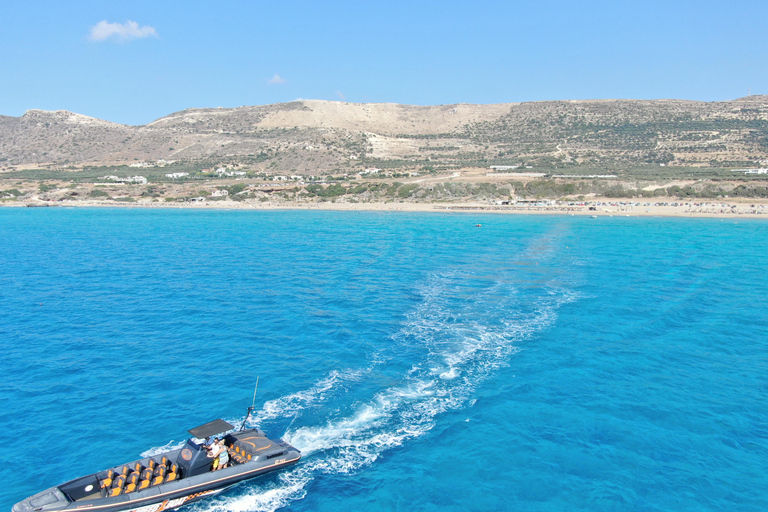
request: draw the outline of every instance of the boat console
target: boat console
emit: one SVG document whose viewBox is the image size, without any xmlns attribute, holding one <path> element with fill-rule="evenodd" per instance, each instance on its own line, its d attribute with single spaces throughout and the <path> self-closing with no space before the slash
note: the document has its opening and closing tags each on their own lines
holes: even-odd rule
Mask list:
<svg viewBox="0 0 768 512">
<path fill-rule="evenodd" d="M 181 475 L 188 477 L 210 472 L 213 460 L 202 446 L 197 444 L 193 439 L 188 439 L 186 443 L 179 453 L 177 460 Z"/>
</svg>

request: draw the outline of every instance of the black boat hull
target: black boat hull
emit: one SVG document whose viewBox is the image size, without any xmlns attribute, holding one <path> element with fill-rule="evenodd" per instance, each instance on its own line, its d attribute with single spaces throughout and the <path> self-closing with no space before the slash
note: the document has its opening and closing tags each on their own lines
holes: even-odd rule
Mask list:
<svg viewBox="0 0 768 512">
<path fill-rule="evenodd" d="M 97 500 L 104 503 L 73 503 L 61 510 L 97 510 L 101 512 L 162 512 L 172 510 L 199 500 L 213 496 L 236 484 L 295 464 L 301 458 L 299 457 L 266 467 L 257 468 L 244 473 L 233 475 L 227 475 L 228 470 L 234 470 L 238 467 L 226 468 L 208 475 L 220 477 L 213 481 L 204 482 L 194 485 L 189 485 L 173 490 L 168 490 L 158 495 L 143 497 L 139 495 L 144 492 Z M 108 500 L 115 500 L 120 497 L 132 499 L 124 501 L 110 503 L 102 502 Z M 183 479 L 180 483 L 184 483 Z"/>
<path fill-rule="evenodd" d="M 230 466 L 215 471 L 211 470 L 212 459 L 200 445 L 191 439 L 180 449 L 134 461 L 123 467 L 135 466 L 144 468 L 155 465 L 155 458 L 161 458 L 178 466 L 179 478 L 171 481 L 164 481 L 138 490 L 133 489 L 113 495 L 114 487 L 103 488 L 105 479 L 111 477 L 111 473 L 120 473 L 120 467 L 85 476 L 39 493 L 14 505 L 13 512 L 67 512 L 85 510 L 101 512 L 162 512 L 175 509 L 201 499 L 215 495 L 236 484 L 296 464 L 301 458 L 301 451 L 280 440 L 269 440 L 257 428 L 226 435 L 226 439 L 232 457 Z M 237 445 L 238 452 L 233 451 Z"/>
</svg>

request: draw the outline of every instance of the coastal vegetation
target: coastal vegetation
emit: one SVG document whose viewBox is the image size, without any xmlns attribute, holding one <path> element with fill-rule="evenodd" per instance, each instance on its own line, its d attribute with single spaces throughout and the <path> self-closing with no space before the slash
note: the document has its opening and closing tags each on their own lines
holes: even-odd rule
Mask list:
<svg viewBox="0 0 768 512">
<path fill-rule="evenodd" d="M 466 201 L 492 203 L 537 199 L 579 200 L 604 198 L 609 199 L 631 198 L 650 199 L 668 198 L 681 200 L 745 198 L 768 199 L 768 180 L 755 178 L 747 180 L 700 179 L 696 180 L 607 179 L 599 178 L 586 179 L 556 178 L 549 176 L 528 177 L 511 175 L 506 179 L 491 182 L 477 178 L 465 181 L 458 178 L 447 181 L 438 176 L 433 180 L 403 181 L 393 178 L 376 178 L 370 179 L 330 177 L 320 180 L 298 179 L 294 181 L 277 182 L 259 178 L 242 178 L 238 180 L 193 180 L 173 183 L 148 181 L 144 184 L 70 182 L 64 179 L 42 183 L 34 179 L 0 180 L 0 202 L 32 201 L 60 202 L 65 201 L 164 202 L 212 201 L 313 203 L 326 201 L 362 203 L 392 202 L 439 203 Z"/>
</svg>

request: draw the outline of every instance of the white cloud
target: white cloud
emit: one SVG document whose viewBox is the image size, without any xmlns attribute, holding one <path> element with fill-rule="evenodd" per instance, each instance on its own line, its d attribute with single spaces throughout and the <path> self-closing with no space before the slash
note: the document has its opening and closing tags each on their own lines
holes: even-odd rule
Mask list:
<svg viewBox="0 0 768 512">
<path fill-rule="evenodd" d="M 92 27 L 91 26 L 89 39 L 92 41 L 104 41 L 108 39 L 116 39 L 122 41 L 128 41 L 141 38 L 152 37 L 159 37 L 154 27 L 148 26 L 139 26 L 138 23 L 129 20 L 124 23 L 112 23 L 102 20 Z"/>
<path fill-rule="evenodd" d="M 345 96 L 341 91 L 337 90 L 336 93 L 336 94 L 342 101 L 346 101 L 346 97 Z"/>
<path fill-rule="evenodd" d="M 280 75 L 276 73 L 272 78 L 267 81 L 268 84 L 282 84 L 286 83 L 286 80 L 281 77 L 280 76 Z"/>
</svg>

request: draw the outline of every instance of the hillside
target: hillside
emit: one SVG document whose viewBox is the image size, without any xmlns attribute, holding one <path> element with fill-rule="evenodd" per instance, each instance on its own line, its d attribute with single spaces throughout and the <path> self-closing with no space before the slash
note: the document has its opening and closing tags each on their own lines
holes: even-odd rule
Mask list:
<svg viewBox="0 0 768 512">
<path fill-rule="evenodd" d="M 260 171 L 317 174 L 371 167 L 400 170 L 446 170 L 522 164 L 544 170 L 578 168 L 607 171 L 649 165 L 722 168 L 755 165 L 768 159 L 768 96 L 752 96 L 726 102 L 699 102 L 679 100 L 600 100 L 554 101 L 484 105 L 415 106 L 392 104 L 360 104 L 307 100 L 274 105 L 183 110 L 142 126 L 121 125 L 64 111 L 30 110 L 20 117 L 0 116 L 0 168 L 7 171 L 25 167 L 70 167 L 74 169 L 98 165 L 122 165 L 162 159 L 201 165 L 222 164 Z"/>
</svg>

